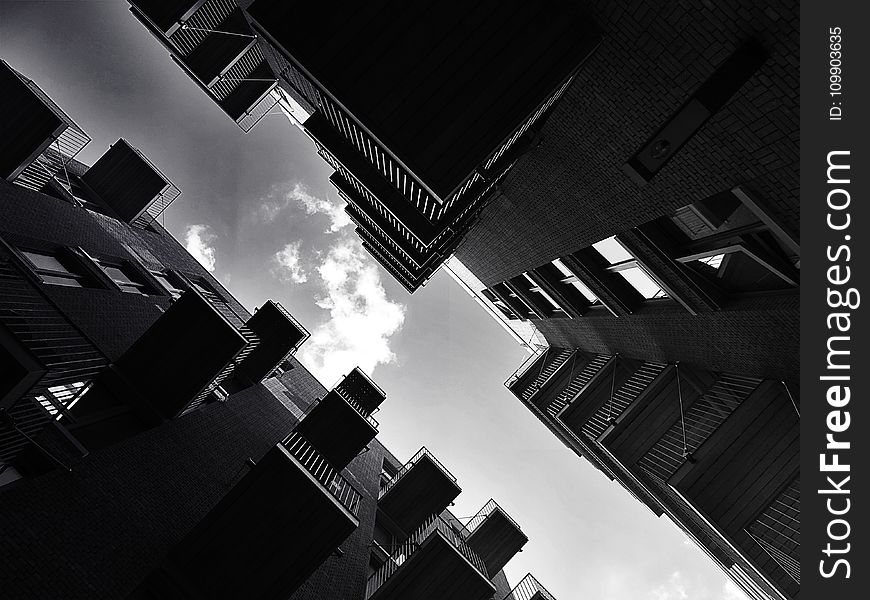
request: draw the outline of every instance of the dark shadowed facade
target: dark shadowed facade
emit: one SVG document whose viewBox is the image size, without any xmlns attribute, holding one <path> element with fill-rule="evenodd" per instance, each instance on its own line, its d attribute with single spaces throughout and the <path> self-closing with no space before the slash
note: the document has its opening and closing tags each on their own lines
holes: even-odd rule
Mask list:
<svg viewBox="0 0 870 600">
<path fill-rule="evenodd" d="M 190 3 L 184 15 L 169 15 L 159 3 L 133 1 L 133 12 L 220 105 L 222 84 L 261 85 L 273 103 L 295 117 L 336 171 L 331 180 L 345 199 L 365 248 L 411 292 L 447 259 L 451 272 L 500 320 L 538 333 L 533 357 L 505 383 L 564 442 L 659 515 L 667 515 L 754 599 L 799 597 L 799 431 L 798 342 L 800 258 L 798 187 L 798 7 L 796 2 L 679 2 L 479 3 L 472 9 L 447 3 L 368 3 L 341 14 L 326 6 L 257 0 L 240 4 Z M 206 44 L 227 43 L 230 18 L 240 23 L 266 77 L 232 75 L 237 64 Z M 186 43 L 195 31 L 205 38 L 189 49 Z"/>
<path fill-rule="evenodd" d="M 122 138 L 89 167 L 73 159 L 89 139 L 36 85 L 2 61 L 4 100 L 0 195 L 0 509 L 2 596 L 11 599 L 236 599 L 385 600 L 401 598 L 527 600 L 553 597 L 530 575 L 511 589 L 501 569 L 528 541 L 517 523 L 493 500 L 470 520 L 459 521 L 448 509 L 462 489 L 446 467 L 425 448 L 402 463 L 375 439 L 379 425 L 373 416 L 386 394 L 358 368 L 328 391 L 293 356 L 309 334 L 279 303 L 268 301 L 251 314 L 160 225 L 156 217 L 181 193 L 153 162 Z"/>
</svg>

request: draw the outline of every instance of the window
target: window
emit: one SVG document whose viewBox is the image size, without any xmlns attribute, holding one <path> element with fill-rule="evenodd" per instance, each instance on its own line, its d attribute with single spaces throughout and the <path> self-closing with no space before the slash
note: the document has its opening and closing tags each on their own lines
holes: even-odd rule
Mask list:
<svg viewBox="0 0 870 600">
<path fill-rule="evenodd" d="M 552 264 L 565 276 L 564 283 L 569 283 L 583 295 L 590 303 L 594 303 L 598 302 L 598 299 L 561 260 L 557 258 L 552 261 Z"/>
<path fill-rule="evenodd" d="M 75 382 L 68 384 L 64 384 L 48 387 L 46 395 L 38 395 L 34 397 L 56 420 L 60 420 L 68 410 L 72 408 L 90 388 L 90 384 L 83 382 Z"/>
<path fill-rule="evenodd" d="M 565 313 L 564 309 L 544 290 L 526 273 L 522 274 L 529 283 L 529 291 L 540 295 L 546 302 L 549 306 L 551 312 L 556 312 Z"/>
<path fill-rule="evenodd" d="M 611 264 L 608 270 L 618 273 L 636 290 L 646 299 L 666 298 L 667 294 L 663 290 L 638 263 L 636 259 L 616 240 L 615 235 L 591 245 L 595 250 Z"/>
<path fill-rule="evenodd" d="M 136 269 L 126 263 L 109 259 L 99 259 L 95 261 L 112 281 L 123 291 L 129 293 L 136 293 L 146 295 L 153 295 L 157 292 L 152 286 L 147 283 L 142 275 L 136 271 Z"/>
<path fill-rule="evenodd" d="M 483 289 L 482 294 L 492 305 L 504 315 L 507 319 L 514 320 L 520 317 L 496 295 L 490 289 Z"/>
<path fill-rule="evenodd" d="M 92 287 L 92 280 L 84 273 L 82 268 L 71 259 L 58 253 L 50 253 L 33 250 L 21 250 L 22 255 L 26 258 L 43 283 L 73 287 Z"/>
<path fill-rule="evenodd" d="M 151 271 L 152 275 L 171 296 L 176 299 L 180 297 L 183 291 L 175 281 L 175 280 L 168 272 L 155 271 Z"/>
<path fill-rule="evenodd" d="M 799 246 L 776 221 L 755 195 L 739 187 L 732 190 L 681 208 L 674 213 L 662 226 L 672 228 L 665 234 L 674 240 L 671 255 L 710 285 L 728 294 L 785 290 L 797 287 L 799 279 Z"/>
</svg>

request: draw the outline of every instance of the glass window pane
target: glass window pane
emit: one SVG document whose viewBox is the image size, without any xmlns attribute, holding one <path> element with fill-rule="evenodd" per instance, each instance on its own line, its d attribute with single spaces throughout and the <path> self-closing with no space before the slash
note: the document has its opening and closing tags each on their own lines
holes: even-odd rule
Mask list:
<svg viewBox="0 0 870 600">
<path fill-rule="evenodd" d="M 586 299 L 592 303 L 598 302 L 597 296 L 594 295 L 589 288 L 580 282 L 573 282 L 570 284 L 581 293 Z"/>
<path fill-rule="evenodd" d="M 60 285 L 72 287 L 83 287 L 79 280 L 73 277 L 66 277 L 44 274 L 40 274 L 40 277 L 44 283 L 56 285 Z"/>
<path fill-rule="evenodd" d="M 104 270 L 109 277 L 120 284 L 125 283 L 136 283 L 126 272 L 119 267 L 109 265 L 101 264 Z"/>
<path fill-rule="evenodd" d="M 160 273 L 152 272 L 152 275 L 174 296 L 181 296 L 182 290 L 172 283 L 172 282 L 166 274 Z"/>
<path fill-rule="evenodd" d="M 598 301 L 597 297 L 580 281 L 572 281 L 570 284 L 584 296 L 590 303 L 594 303 Z M 552 263 L 566 278 L 571 277 L 576 279 L 576 275 L 559 259 L 554 259 Z"/>
<path fill-rule="evenodd" d="M 635 259 L 615 238 L 615 236 L 611 236 L 592 245 L 594 249 L 598 251 L 611 265 Z"/>
<path fill-rule="evenodd" d="M 562 273 L 564 277 L 570 277 L 574 276 L 574 273 L 570 271 L 567 267 L 559 258 L 552 260 L 552 264 L 557 267 L 558 270 Z"/>
<path fill-rule="evenodd" d="M 70 272 L 55 256 L 31 251 L 23 251 L 23 253 L 38 269 L 42 269 L 61 272 Z"/>
<path fill-rule="evenodd" d="M 668 297 L 656 282 L 638 267 L 628 269 L 617 272 L 625 279 L 646 299 Z"/>
</svg>

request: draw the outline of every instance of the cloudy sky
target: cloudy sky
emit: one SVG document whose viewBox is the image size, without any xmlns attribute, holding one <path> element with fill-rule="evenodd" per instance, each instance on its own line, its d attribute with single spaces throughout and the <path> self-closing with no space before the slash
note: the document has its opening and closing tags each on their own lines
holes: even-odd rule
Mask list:
<svg viewBox="0 0 870 600">
<path fill-rule="evenodd" d="M 0 6 L 0 55 L 39 84 L 94 139 L 78 158 L 90 164 L 121 136 L 139 148 L 180 187 L 184 194 L 165 212 L 165 225 L 250 309 L 271 298 L 279 301 L 313 332 L 299 357 L 329 388 L 355 364 L 369 371 L 389 395 L 377 417 L 381 424 L 379 438 L 401 458 L 408 458 L 424 443 L 451 469 L 464 489 L 454 510 L 458 516 L 471 516 L 492 496 L 519 522 L 531 541 L 506 569 L 514 584 L 529 570 L 561 600 L 730 600 L 744 597 L 672 524 L 658 518 L 564 447 L 501 385 L 527 354 L 444 273 L 411 297 L 363 252 L 327 179 L 330 171 L 306 137 L 281 115 L 268 116 L 246 136 L 171 62 L 166 52 L 128 12 L 123 0 L 1 1 Z"/>
</svg>

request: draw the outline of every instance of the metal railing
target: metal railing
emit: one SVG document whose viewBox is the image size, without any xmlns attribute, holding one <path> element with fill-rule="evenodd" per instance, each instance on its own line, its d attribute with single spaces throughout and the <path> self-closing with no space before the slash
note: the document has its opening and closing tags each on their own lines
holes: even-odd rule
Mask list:
<svg viewBox="0 0 870 600">
<path fill-rule="evenodd" d="M 140 151 L 136 148 L 128 143 L 127 145 L 136 153 L 138 157 L 150 167 L 166 184 L 162 191 L 150 201 L 144 212 L 143 212 L 133 220 L 133 224 L 144 228 L 157 219 L 167 207 L 181 195 L 181 190 L 171 182 L 171 180 L 158 168 Z"/>
<path fill-rule="evenodd" d="M 380 404 L 386 397 L 386 393 L 366 374 L 357 366 L 333 388 L 344 397 L 352 400 L 358 403 L 361 407 L 370 404 Z"/>
<path fill-rule="evenodd" d="M 270 114 L 272 110 L 278 103 L 278 99 L 272 95 L 271 91 L 260 98 L 260 100 L 251 107 L 240 117 L 235 121 L 238 127 L 246 133 L 250 132 L 253 128 L 261 119 Z"/>
<path fill-rule="evenodd" d="M 582 426 L 582 432 L 591 439 L 597 439 L 648 387 L 668 365 L 664 363 L 644 362 L 619 388 L 615 390 L 610 399 L 599 407 L 596 411 Z"/>
<path fill-rule="evenodd" d="M 368 413 L 365 408 L 352 398 L 342 393 L 337 388 L 333 390 L 375 429 L 379 429 L 379 424 L 377 420 Z"/>
<path fill-rule="evenodd" d="M 712 386 L 686 410 L 684 418 L 679 418 L 648 452 L 637 462 L 664 481 L 669 479 L 687 459 L 689 454 L 697 449 L 758 386 L 762 380 L 731 374 L 720 374 Z"/>
<path fill-rule="evenodd" d="M 528 357 L 525 360 L 504 383 L 504 384 L 508 389 L 525 374 L 537 361 L 542 355 L 546 354 L 549 349 L 548 346 L 537 345 L 535 351 Z"/>
<path fill-rule="evenodd" d="M 392 553 L 383 566 L 369 577 L 366 588 L 366 599 L 370 598 L 423 544 L 430 536 L 440 534 L 478 570 L 483 577 L 489 578 L 484 562 L 464 541 L 462 534 L 458 532 L 438 515 L 433 515 L 427 519 L 424 524 Z"/>
<path fill-rule="evenodd" d="M 267 61 L 259 44 L 255 44 L 230 67 L 209 89 L 218 101 L 222 102 L 243 83 L 251 82 L 250 75 Z M 269 98 L 273 105 L 277 101 L 269 94 L 265 92 L 263 97 Z M 264 81 L 253 80 L 259 83 L 268 83 Z"/>
<path fill-rule="evenodd" d="M 475 531 L 491 514 L 497 510 L 501 512 L 504 517 L 520 532 L 521 528 L 519 525 L 494 499 L 490 499 L 481 509 L 464 527 L 467 533 L 466 537 Z"/>
<path fill-rule="evenodd" d="M 0 325 L 15 337 L 39 362 L 47 373 L 6 410 L 7 422 L 0 425 L 0 460 L 8 464 L 42 429 L 64 407 L 56 404 L 71 403 L 76 397 L 61 392 L 67 389 L 86 390 L 89 383 L 110 363 L 105 356 L 55 305 L 41 290 L 36 275 L 27 271 L 4 242 L 0 242 Z M 55 412 L 50 412 L 49 403 Z"/>
<path fill-rule="evenodd" d="M 454 482 L 458 481 L 434 455 L 423 446 L 413 457 L 400 468 L 396 474 L 380 491 L 379 498 L 383 497 L 391 489 L 403 478 L 405 474 L 409 472 L 418 461 L 425 456 L 435 464 L 443 473 L 447 477 Z"/>
<path fill-rule="evenodd" d="M 529 572 L 513 589 L 509 594 L 499 600 L 529 600 L 535 596 L 535 594 L 539 594 L 541 598 L 548 600 L 556 600 L 554 596 Z"/>
<path fill-rule="evenodd" d="M 796 476 L 789 484 L 757 518 L 746 528 L 747 532 L 780 566 L 796 583 L 800 584 L 800 477 Z"/>
<path fill-rule="evenodd" d="M 352 515 L 357 516 L 362 495 L 331 465 L 327 461 L 312 444 L 299 433 L 294 431 L 283 441 L 283 445 L 289 453 L 301 463 L 303 467 L 335 497 Z"/>
<path fill-rule="evenodd" d="M 210 35 L 213 30 L 222 31 L 221 25 L 237 8 L 236 0 L 209 0 L 201 6 L 168 38 L 180 55 L 186 57 Z"/>
</svg>

